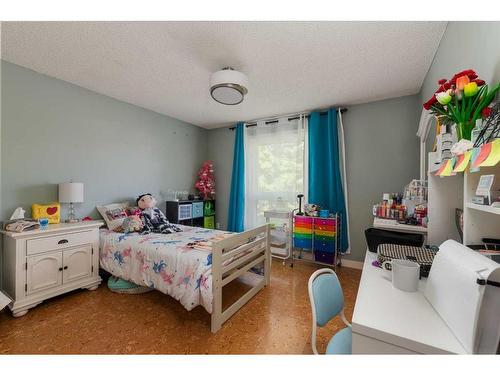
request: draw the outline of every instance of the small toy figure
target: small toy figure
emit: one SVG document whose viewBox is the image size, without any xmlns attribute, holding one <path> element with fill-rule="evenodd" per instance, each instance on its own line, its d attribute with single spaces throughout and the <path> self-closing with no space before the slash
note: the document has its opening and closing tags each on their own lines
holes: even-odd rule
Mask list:
<svg viewBox="0 0 500 375">
<path fill-rule="evenodd" d="M 123 222 L 121 226 L 122 232 L 126 234 L 134 232 L 139 232 L 143 229 L 144 225 L 141 217 L 142 213 L 139 207 L 131 207 L 126 210 L 127 217 L 123 220 Z"/>
<path fill-rule="evenodd" d="M 138 215 L 131 215 L 124 219 L 124 220 L 122 224 L 123 233 L 140 232 L 143 228 L 144 225 L 140 216 Z"/>
<path fill-rule="evenodd" d="M 141 211 L 141 217 L 144 225 L 139 234 L 160 233 L 166 234 L 183 231 L 178 227 L 169 223 L 162 211 L 156 207 L 156 199 L 149 193 L 140 195 L 137 199 L 136 202 Z"/>
<path fill-rule="evenodd" d="M 318 217 L 319 216 L 320 206 L 319 206 L 315 204 L 306 204 L 304 207 L 305 215 L 308 216 Z"/>
</svg>

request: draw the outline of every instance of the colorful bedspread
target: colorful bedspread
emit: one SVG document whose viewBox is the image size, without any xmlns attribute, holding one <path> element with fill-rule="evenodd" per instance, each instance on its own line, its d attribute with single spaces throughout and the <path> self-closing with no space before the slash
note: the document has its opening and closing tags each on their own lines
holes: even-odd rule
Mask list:
<svg viewBox="0 0 500 375">
<path fill-rule="evenodd" d="M 180 226 L 184 232 L 168 234 L 156 234 L 140 235 L 136 233 L 123 234 L 104 229 L 100 231 L 100 266 L 115 276 L 131 281 L 139 285 L 143 285 L 154 288 L 177 299 L 188 311 L 201 304 L 210 314 L 212 310 L 212 283 L 211 266 L 212 262 L 211 245 L 213 241 L 220 240 L 233 234 L 222 231 L 184 226 Z"/>
</svg>

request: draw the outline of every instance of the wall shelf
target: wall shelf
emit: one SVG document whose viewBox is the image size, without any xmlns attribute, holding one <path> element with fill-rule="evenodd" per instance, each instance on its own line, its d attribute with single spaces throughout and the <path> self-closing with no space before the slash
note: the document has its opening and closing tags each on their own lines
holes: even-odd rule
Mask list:
<svg viewBox="0 0 500 375">
<path fill-rule="evenodd" d="M 472 203 L 467 203 L 465 207 L 476 210 L 490 213 L 498 215 L 500 215 L 500 207 L 495 207 L 484 205 L 483 205 Z"/>
<path fill-rule="evenodd" d="M 494 207 L 472 203 L 481 175 L 490 174 L 495 175 L 495 180 L 500 179 L 500 163 L 495 166 L 487 167 L 481 167 L 478 172 L 471 172 L 469 167 L 462 173 L 446 177 L 439 177 L 429 171 L 428 178 L 429 194 L 428 205 L 429 214 L 428 235 L 428 244 L 439 245 L 447 239 L 453 239 L 466 245 L 481 245 L 483 238 L 500 238 L 500 207 Z M 456 216 L 456 209 L 463 209 L 463 238 L 461 239 L 457 229 Z M 429 156 L 429 166 L 433 159 L 432 152 Z"/>
<path fill-rule="evenodd" d="M 461 242 L 461 239 L 455 222 L 456 209 L 464 209 L 464 174 L 459 174 L 448 177 L 439 177 L 429 171 L 428 176 L 428 230 L 427 243 L 431 245 L 439 245 L 448 239 L 452 239 Z M 430 168 L 434 165 L 434 153 L 429 153 L 429 159 L 428 164 Z"/>
</svg>

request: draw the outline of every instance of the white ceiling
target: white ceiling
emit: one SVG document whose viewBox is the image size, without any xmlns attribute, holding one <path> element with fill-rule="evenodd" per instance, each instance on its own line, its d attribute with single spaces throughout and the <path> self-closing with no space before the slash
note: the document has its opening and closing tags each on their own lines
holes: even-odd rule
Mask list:
<svg viewBox="0 0 500 375">
<path fill-rule="evenodd" d="M 350 105 L 418 93 L 446 27 L 446 22 L 2 22 L 2 58 L 9 61 L 103 94 L 207 128 L 215 128 L 239 121 L 326 107 L 332 105 Z M 231 66 L 245 73 L 249 79 L 249 93 L 242 104 L 235 106 L 224 106 L 212 100 L 208 90 L 209 74 L 225 66 Z"/>
</svg>

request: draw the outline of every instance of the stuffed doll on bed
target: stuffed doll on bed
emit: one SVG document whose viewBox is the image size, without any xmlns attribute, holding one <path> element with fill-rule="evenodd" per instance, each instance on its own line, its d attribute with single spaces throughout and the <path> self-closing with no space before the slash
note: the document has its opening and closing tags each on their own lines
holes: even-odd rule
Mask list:
<svg viewBox="0 0 500 375">
<path fill-rule="evenodd" d="M 131 207 L 133 208 L 128 208 L 126 212 L 127 216 L 123 221 L 121 228 L 124 234 L 125 233 L 139 232 L 143 229 L 144 225 L 142 218 L 141 219 L 142 214 L 141 210 L 137 207 Z"/>
<path fill-rule="evenodd" d="M 141 211 L 141 216 L 143 224 L 140 234 L 159 233 L 166 234 L 183 231 L 180 228 L 170 223 L 160 209 L 156 207 L 156 199 L 149 193 L 140 195 L 137 199 L 136 202 Z"/>
</svg>

